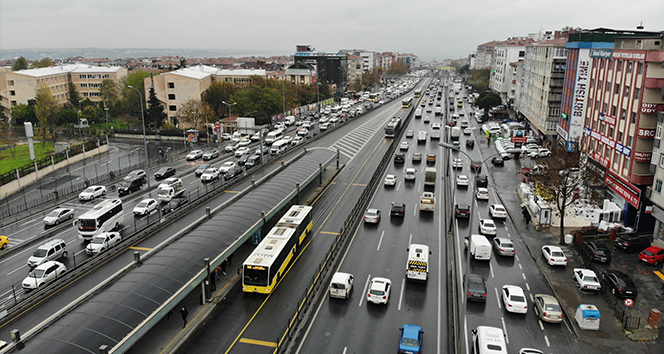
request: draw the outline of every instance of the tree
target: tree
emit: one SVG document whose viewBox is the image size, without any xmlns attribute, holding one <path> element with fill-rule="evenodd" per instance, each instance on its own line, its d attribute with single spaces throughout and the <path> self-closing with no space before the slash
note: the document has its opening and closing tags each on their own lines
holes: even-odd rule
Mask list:
<svg viewBox="0 0 664 354">
<path fill-rule="evenodd" d="M 18 58 L 12 66 L 12 71 L 17 71 L 21 70 L 28 69 L 29 65 L 28 64 L 27 59 L 22 56 Z"/>
<path fill-rule="evenodd" d="M 71 81 L 68 85 L 68 90 L 69 102 L 72 108 L 77 110 L 81 108 L 80 106 L 81 98 L 75 86 Z"/>
<path fill-rule="evenodd" d="M 597 185 L 599 182 L 599 177 L 592 169 L 586 168 L 578 153 L 569 153 L 560 147 L 554 156 L 537 162 L 543 166 L 541 173 L 533 174 L 532 179 L 535 184 L 535 190 L 538 196 L 548 201 L 554 208 L 560 218 L 560 236 L 559 240 L 560 244 L 564 244 L 564 236 L 565 234 L 564 225 L 567 208 L 573 204 L 575 200 L 582 196 L 586 199 L 590 200 L 591 203 L 600 204 L 600 196 L 590 191 L 587 187 L 589 185 Z"/>
<path fill-rule="evenodd" d="M 233 95 L 237 88 L 234 84 L 223 82 L 214 82 L 202 93 L 202 100 L 207 104 L 217 117 L 223 117 L 227 115 L 228 109 L 222 102 L 225 101 L 230 103 L 232 94 Z"/>
<path fill-rule="evenodd" d="M 45 57 L 33 63 L 32 67 L 35 68 L 44 68 L 54 66 L 54 64 L 50 58 L 46 57 Z"/>
<path fill-rule="evenodd" d="M 53 120 L 52 118 L 56 113 L 58 106 L 49 87 L 42 84 L 37 89 L 35 100 L 36 100 L 35 113 L 39 123 L 39 127 L 42 133 L 42 147 L 45 148 L 46 142 L 46 134 L 49 126 L 52 126 Z M 54 141 L 55 143 L 55 136 Z"/>
<path fill-rule="evenodd" d="M 144 105 L 136 91 L 127 86 L 131 86 L 137 89 L 143 95 L 144 91 L 144 79 L 150 76 L 150 72 L 143 70 L 138 70 L 126 76 L 121 83 L 122 91 L 122 96 L 124 99 L 119 103 L 123 108 L 121 113 L 117 115 L 130 114 L 140 118 L 141 114 L 141 105 Z"/>
<path fill-rule="evenodd" d="M 157 97 L 155 92 L 154 87 L 151 87 L 149 92 L 148 105 L 147 109 L 145 113 L 145 123 L 154 131 L 158 131 L 168 116 L 165 112 L 164 107 Z"/>
<path fill-rule="evenodd" d="M 21 126 L 25 122 L 32 122 L 33 124 L 37 122 L 37 119 L 35 113 L 35 100 L 29 100 L 27 104 L 17 104 L 11 108 L 11 118 L 15 126 Z"/>
<path fill-rule="evenodd" d="M 119 91 L 117 83 L 111 79 L 106 79 L 102 81 L 100 88 L 100 95 L 106 107 L 110 107 L 114 105 L 118 102 L 119 96 Z"/>
<path fill-rule="evenodd" d="M 201 122 L 204 120 L 208 122 L 213 121 L 215 116 L 210 107 L 206 103 L 201 100 L 194 99 L 190 99 L 182 103 L 178 110 L 178 117 L 181 122 L 191 125 L 195 129 L 197 129 L 200 121 Z"/>
<path fill-rule="evenodd" d="M 404 61 L 406 60 L 397 60 L 392 62 L 392 63 L 388 69 L 388 74 L 403 75 L 407 73 L 408 69 L 408 64 Z"/>
<path fill-rule="evenodd" d="M 180 59 L 179 68 L 185 68 L 187 64 L 185 58 L 182 58 Z"/>
<path fill-rule="evenodd" d="M 483 91 L 479 96 L 477 100 L 477 105 L 482 109 L 484 109 L 485 113 L 488 113 L 489 109 L 496 106 L 501 105 L 502 101 L 500 97 L 496 92 L 490 91 Z"/>
<path fill-rule="evenodd" d="M 12 157 L 16 157 L 17 136 L 15 131 L 12 128 L 8 119 L 2 119 L 0 122 L 0 143 L 4 146 L 8 146 L 8 148 Z M 0 114 L 2 114 L 1 110 Z"/>
</svg>

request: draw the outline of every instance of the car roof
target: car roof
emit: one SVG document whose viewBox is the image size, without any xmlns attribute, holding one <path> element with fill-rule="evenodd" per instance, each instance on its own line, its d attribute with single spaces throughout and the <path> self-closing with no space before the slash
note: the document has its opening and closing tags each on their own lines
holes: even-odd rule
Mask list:
<svg viewBox="0 0 664 354">
<path fill-rule="evenodd" d="M 418 338 L 420 332 L 424 332 L 421 326 L 409 324 L 405 324 L 401 327 L 403 330 L 403 336 L 406 337 Z"/>
<path fill-rule="evenodd" d="M 540 297 L 546 301 L 546 302 L 557 303 L 558 303 L 558 301 L 554 296 L 547 294 L 537 294 L 533 295 L 536 297 Z"/>
<path fill-rule="evenodd" d="M 507 242 L 514 244 L 514 243 L 510 238 L 502 237 L 496 237 L 495 236 L 494 241 L 499 241 L 500 243 Z"/>
<path fill-rule="evenodd" d="M 553 250 L 558 251 L 562 251 L 561 247 L 553 245 L 545 245 L 541 247 L 548 247 L 550 250 L 555 251 Z"/>
<path fill-rule="evenodd" d="M 487 193 L 489 192 L 487 188 L 481 187 L 480 187 L 476 189 L 478 190 L 476 191 L 481 192 L 487 192 Z"/>
<path fill-rule="evenodd" d="M 514 285 L 505 285 L 504 284 L 503 289 L 506 289 L 510 291 L 510 294 L 518 294 L 523 295 L 525 296 L 523 291 L 524 290 L 519 287 Z"/>
</svg>

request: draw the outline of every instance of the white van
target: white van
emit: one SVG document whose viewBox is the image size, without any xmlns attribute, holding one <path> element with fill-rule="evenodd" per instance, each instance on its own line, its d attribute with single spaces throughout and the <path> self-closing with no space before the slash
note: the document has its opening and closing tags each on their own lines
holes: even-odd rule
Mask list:
<svg viewBox="0 0 664 354">
<path fill-rule="evenodd" d="M 272 145 L 274 142 L 280 140 L 283 136 L 283 132 L 280 130 L 276 130 L 278 131 L 273 131 L 268 133 L 264 141 L 264 143 L 268 145 Z"/>
<path fill-rule="evenodd" d="M 272 155 L 276 155 L 281 153 L 287 150 L 290 145 L 290 140 L 285 139 L 281 139 L 273 143 L 269 153 Z"/>
<path fill-rule="evenodd" d="M 409 252 L 406 270 L 406 279 L 428 281 L 428 273 L 429 256 L 431 253 L 427 245 L 419 244 L 411 244 L 407 251 Z"/>
<path fill-rule="evenodd" d="M 472 335 L 471 354 L 507 354 L 506 346 L 506 342 L 503 330 L 500 328 L 485 326 L 479 326 L 471 331 Z"/>
<path fill-rule="evenodd" d="M 415 118 L 417 119 L 422 117 L 422 110 L 421 108 L 417 108 L 415 111 Z"/>
<path fill-rule="evenodd" d="M 352 274 L 341 272 L 336 272 L 333 276 L 329 288 L 329 294 L 331 298 L 339 298 L 348 299 L 352 291 L 353 283 L 354 278 Z"/>
<path fill-rule="evenodd" d="M 470 240 L 468 246 L 468 236 L 465 242 L 467 247 L 468 247 L 471 255 L 477 260 L 490 260 L 492 253 L 492 245 L 486 237 L 482 235 L 470 235 Z"/>
<path fill-rule="evenodd" d="M 295 116 L 286 116 L 283 121 L 286 126 L 290 126 L 294 124 L 295 124 Z"/>
</svg>

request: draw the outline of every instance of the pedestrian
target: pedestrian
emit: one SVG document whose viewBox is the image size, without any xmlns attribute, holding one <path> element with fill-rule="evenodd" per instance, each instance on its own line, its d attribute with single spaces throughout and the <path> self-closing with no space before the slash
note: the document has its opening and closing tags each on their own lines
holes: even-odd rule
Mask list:
<svg viewBox="0 0 664 354">
<path fill-rule="evenodd" d="M 210 274 L 209 280 L 210 284 L 210 290 L 212 291 L 216 291 L 216 279 L 215 274 Z"/>
<path fill-rule="evenodd" d="M 227 259 L 226 259 L 222 262 L 221 267 L 221 268 L 223 275 L 226 275 L 226 271 L 225 271 Z"/>
<path fill-rule="evenodd" d="M 214 272 L 215 276 L 215 281 L 219 281 L 220 279 L 219 273 L 223 271 L 222 270 L 220 266 L 216 267 L 218 268 L 215 268 Z"/>
<path fill-rule="evenodd" d="M 188 312 L 185 306 L 184 305 L 180 311 L 183 321 L 183 328 L 185 328 L 187 323 L 187 320 Z"/>
</svg>

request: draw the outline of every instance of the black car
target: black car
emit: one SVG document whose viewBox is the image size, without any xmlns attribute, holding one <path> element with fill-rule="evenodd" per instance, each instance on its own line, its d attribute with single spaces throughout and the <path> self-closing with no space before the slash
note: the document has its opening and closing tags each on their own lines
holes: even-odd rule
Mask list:
<svg viewBox="0 0 664 354">
<path fill-rule="evenodd" d="M 594 262 L 606 263 L 610 263 L 612 259 L 612 254 L 609 248 L 605 244 L 593 241 L 584 241 L 581 246 L 583 251 L 590 260 Z"/>
<path fill-rule="evenodd" d="M 479 174 L 475 176 L 475 179 L 476 187 L 487 187 L 488 185 L 488 176 Z"/>
<path fill-rule="evenodd" d="M 135 178 L 137 179 L 129 180 L 124 180 L 118 187 L 118 193 L 120 197 L 124 196 L 129 194 L 140 190 L 142 186 L 143 182 L 143 180 L 139 178 Z"/>
<path fill-rule="evenodd" d="M 630 277 L 626 274 L 616 270 L 606 269 L 601 274 L 601 280 L 604 284 L 604 289 L 610 290 L 613 295 L 620 298 L 626 298 L 635 299 L 638 294 L 638 289 Z"/>
<path fill-rule="evenodd" d="M 471 171 L 475 173 L 480 173 L 482 168 L 482 165 L 480 161 L 471 161 Z"/>
<path fill-rule="evenodd" d="M 249 157 L 245 163 L 245 167 L 247 170 L 253 167 L 257 166 L 261 164 L 261 157 L 258 155 L 253 155 Z"/>
<path fill-rule="evenodd" d="M 405 214 L 405 204 L 401 202 L 392 202 L 391 206 L 390 215 L 393 216 L 399 216 L 403 217 Z"/>
<path fill-rule="evenodd" d="M 242 174 L 243 172 L 242 168 L 238 167 L 234 167 L 236 168 L 230 168 L 224 175 L 224 179 L 227 181 L 237 176 Z"/>
<path fill-rule="evenodd" d="M 467 139 L 465 142 L 466 147 L 472 147 L 470 148 L 474 147 L 474 140 L 470 139 Z"/>
<path fill-rule="evenodd" d="M 195 171 L 195 175 L 198 176 L 202 175 L 206 169 L 207 169 L 213 166 L 210 164 L 201 164 Z"/>
<path fill-rule="evenodd" d="M 652 241 L 651 237 L 637 236 L 622 235 L 617 237 L 615 243 L 615 247 L 627 252 L 639 252 L 651 245 Z"/>
<path fill-rule="evenodd" d="M 237 160 L 237 164 L 241 166 L 244 166 L 249 158 L 251 156 L 249 155 L 244 155 L 239 159 Z"/>
<path fill-rule="evenodd" d="M 455 207 L 455 217 L 458 218 L 469 218 L 470 216 L 470 209 L 471 209 L 470 205 L 462 204 L 456 204 Z"/>
<path fill-rule="evenodd" d="M 162 208 L 162 214 L 167 214 L 179 208 L 183 205 L 187 203 L 189 201 L 185 198 L 173 198 L 163 207 Z"/>
<path fill-rule="evenodd" d="M 496 166 L 503 166 L 504 164 L 504 159 L 500 156 L 495 156 L 491 159 L 491 163 Z"/>
<path fill-rule="evenodd" d="M 468 279 L 467 296 L 468 300 L 471 300 L 485 302 L 487 297 L 486 282 L 484 278 L 480 275 L 476 274 L 467 274 Z M 464 274 L 464 279 L 466 276 Z"/>
<path fill-rule="evenodd" d="M 394 161 L 396 163 L 401 163 L 405 162 L 405 153 L 397 152 L 396 154 L 395 152 Z"/>
<path fill-rule="evenodd" d="M 160 179 L 175 175 L 176 171 L 177 170 L 173 167 L 163 167 L 156 171 L 154 175 L 156 179 Z"/>
</svg>

